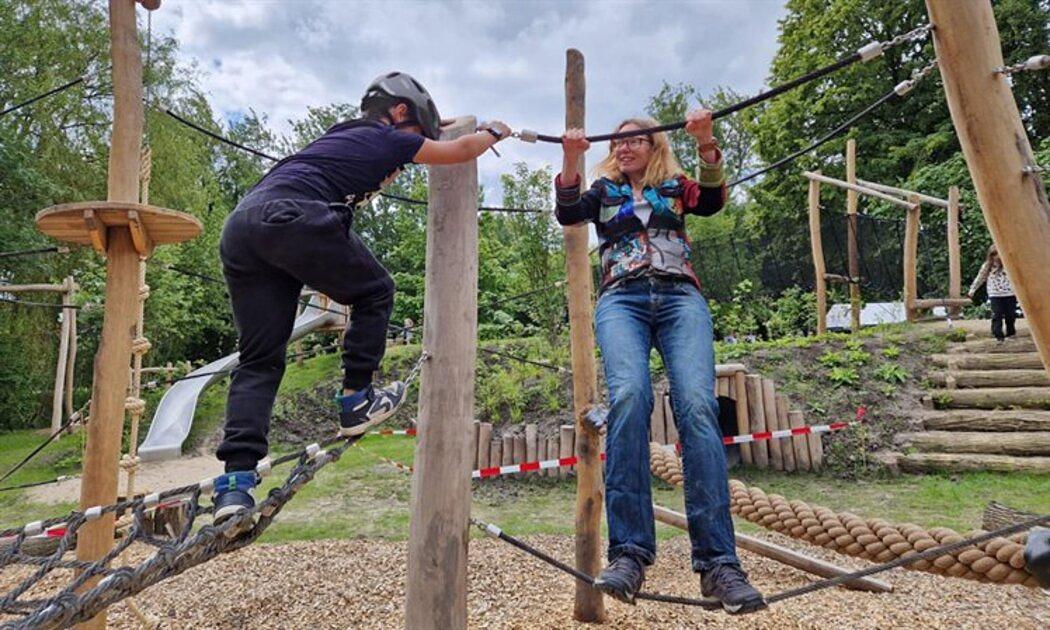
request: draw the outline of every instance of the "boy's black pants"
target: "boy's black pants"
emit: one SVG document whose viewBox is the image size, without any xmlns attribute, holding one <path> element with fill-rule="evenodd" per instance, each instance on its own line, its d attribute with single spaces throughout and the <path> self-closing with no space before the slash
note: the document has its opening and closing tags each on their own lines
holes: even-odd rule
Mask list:
<svg viewBox="0 0 1050 630">
<path fill-rule="evenodd" d="M 239 339 L 239 364 L 232 376 L 227 403 L 224 437 L 216 456 L 225 462 L 227 472 L 250 470 L 268 453 L 267 437 L 273 404 L 285 367 L 285 356 L 303 286 L 308 285 L 352 309 L 343 345 L 344 388 L 360 389 L 368 385 L 384 354 L 387 328 L 393 305 L 395 286 L 390 276 L 350 227 L 350 213 L 324 202 L 295 199 L 281 199 L 236 209 L 227 219 L 220 242 L 220 252 Z"/>
<path fill-rule="evenodd" d="M 1000 340 L 1004 339 L 1003 324 L 1005 319 L 1006 331 L 1004 336 L 1013 336 L 1016 334 L 1015 325 L 1017 305 L 1017 300 L 1016 296 L 1007 296 L 1003 297 L 989 297 L 992 313 L 992 318 L 991 327 L 993 336 Z"/>
</svg>

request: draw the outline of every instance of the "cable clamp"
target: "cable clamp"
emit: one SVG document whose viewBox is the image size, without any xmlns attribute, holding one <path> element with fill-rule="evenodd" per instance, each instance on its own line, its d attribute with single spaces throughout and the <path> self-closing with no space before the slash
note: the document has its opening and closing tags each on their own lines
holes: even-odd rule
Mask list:
<svg viewBox="0 0 1050 630">
<path fill-rule="evenodd" d="M 527 129 L 522 129 L 511 133 L 512 137 L 516 138 L 524 142 L 531 143 L 536 143 L 538 139 L 538 132 Z"/>
<path fill-rule="evenodd" d="M 857 54 L 859 55 L 862 62 L 866 62 L 882 55 L 884 51 L 885 47 L 883 43 L 878 41 L 873 41 L 857 50 Z"/>
</svg>

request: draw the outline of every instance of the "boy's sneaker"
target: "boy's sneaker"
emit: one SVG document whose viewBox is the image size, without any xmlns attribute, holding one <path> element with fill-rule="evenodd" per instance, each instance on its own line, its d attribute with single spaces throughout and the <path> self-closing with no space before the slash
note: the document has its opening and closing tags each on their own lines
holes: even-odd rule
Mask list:
<svg viewBox="0 0 1050 630">
<path fill-rule="evenodd" d="M 733 614 L 753 612 L 765 608 L 766 603 L 762 595 L 748 582 L 747 575 L 737 564 L 719 564 L 709 571 L 703 573 L 701 577 L 701 591 L 704 598 L 719 601 L 727 612 Z"/>
<path fill-rule="evenodd" d="M 363 434 L 372 427 L 384 421 L 394 414 L 405 400 L 406 385 L 400 381 L 396 381 L 384 388 L 376 389 L 370 385 L 354 394 L 335 397 L 341 405 L 339 437 L 355 437 Z"/>
<path fill-rule="evenodd" d="M 256 484 L 256 474 L 251 471 L 242 471 L 221 475 L 215 479 L 215 488 L 213 524 L 217 526 L 240 513 L 251 510 L 255 505 L 254 499 L 251 493 Z"/>
<path fill-rule="evenodd" d="M 630 554 L 624 554 L 614 560 L 600 575 L 595 581 L 594 585 L 596 589 L 620 601 L 630 604 L 635 604 L 635 596 L 640 591 L 645 579 L 645 568 L 642 562 Z"/>
</svg>

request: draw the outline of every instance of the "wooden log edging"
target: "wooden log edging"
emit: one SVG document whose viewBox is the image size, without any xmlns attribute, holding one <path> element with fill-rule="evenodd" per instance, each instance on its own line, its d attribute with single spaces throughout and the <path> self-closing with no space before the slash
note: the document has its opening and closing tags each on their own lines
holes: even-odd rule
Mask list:
<svg viewBox="0 0 1050 630">
<path fill-rule="evenodd" d="M 942 545 L 962 541 L 964 536 L 949 528 L 938 527 L 927 530 L 912 523 L 894 524 L 882 519 L 865 519 L 847 512 L 836 512 L 819 505 L 811 505 L 799 500 L 789 501 L 780 495 L 766 494 L 763 490 L 731 479 L 729 483 L 731 512 L 751 522 L 772 530 L 837 552 L 878 562 L 884 562 Z M 1020 534 L 1009 538 L 999 538 L 930 560 L 918 561 L 904 568 L 971 580 L 1038 587 L 1037 579 L 1025 569 L 1024 550 L 1027 534 Z M 675 485 L 681 485 L 683 477 L 679 457 L 664 447 L 650 443 L 651 474 Z M 975 530 L 966 536 L 973 536 L 984 532 Z"/>
</svg>

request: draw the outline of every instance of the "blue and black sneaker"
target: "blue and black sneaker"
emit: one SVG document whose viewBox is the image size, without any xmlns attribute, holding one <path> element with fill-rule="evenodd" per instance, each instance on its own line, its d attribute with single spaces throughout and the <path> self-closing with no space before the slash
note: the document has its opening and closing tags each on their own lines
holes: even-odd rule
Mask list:
<svg viewBox="0 0 1050 630">
<path fill-rule="evenodd" d="M 340 420 L 339 437 L 355 437 L 363 434 L 374 426 L 384 421 L 394 414 L 405 400 L 406 386 L 402 381 L 396 381 L 383 389 L 375 389 L 371 384 L 353 394 L 337 396 L 336 400 L 340 403 Z"/>
<path fill-rule="evenodd" d="M 255 505 L 251 491 L 256 486 L 257 480 L 255 472 L 251 471 L 242 471 L 223 474 L 215 479 L 214 515 L 213 524 L 217 526 L 241 512 L 251 510 Z"/>
<path fill-rule="evenodd" d="M 725 610 L 731 614 L 740 614 L 753 612 L 766 608 L 766 603 L 761 593 L 752 586 L 747 579 L 747 575 L 738 564 L 719 564 L 710 570 L 702 573 L 701 580 L 701 589 L 703 598 L 720 602 Z"/>
<path fill-rule="evenodd" d="M 635 604 L 635 597 L 640 590 L 645 580 L 645 568 L 644 563 L 633 555 L 625 553 L 614 560 L 601 573 L 595 580 L 594 587 L 598 590 L 618 600 L 628 604 Z"/>
</svg>

